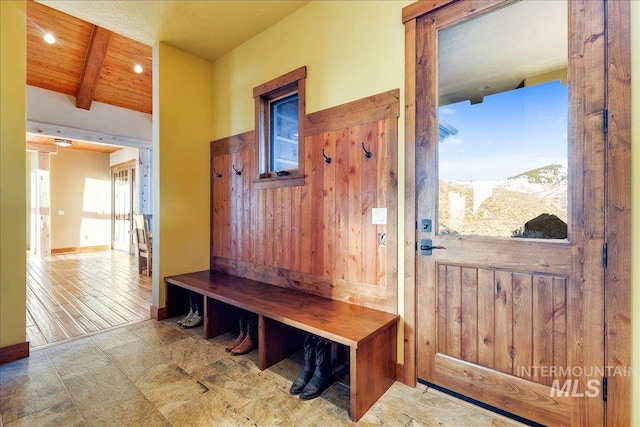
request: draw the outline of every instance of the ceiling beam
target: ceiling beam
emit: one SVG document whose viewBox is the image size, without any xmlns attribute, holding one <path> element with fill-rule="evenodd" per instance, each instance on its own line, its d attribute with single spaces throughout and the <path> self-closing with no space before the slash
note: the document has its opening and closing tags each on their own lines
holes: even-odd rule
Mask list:
<svg viewBox="0 0 640 427">
<path fill-rule="evenodd" d="M 75 139 L 76 140 L 92 142 L 107 145 L 115 145 L 127 147 L 152 149 L 152 141 L 143 139 L 125 136 L 115 135 L 70 127 L 44 123 L 27 120 L 27 132 L 39 135 L 57 138 Z"/>
<path fill-rule="evenodd" d="M 88 48 L 76 93 L 76 107 L 89 110 L 93 100 L 97 86 L 101 70 L 103 66 L 106 55 L 109 42 L 112 32 L 98 26 L 94 26 Z"/>
<path fill-rule="evenodd" d="M 56 154 L 58 150 L 56 149 L 59 147 L 55 146 L 47 145 L 29 142 L 26 142 L 26 150 L 28 151 L 41 152 L 47 152 L 51 153 Z"/>
</svg>

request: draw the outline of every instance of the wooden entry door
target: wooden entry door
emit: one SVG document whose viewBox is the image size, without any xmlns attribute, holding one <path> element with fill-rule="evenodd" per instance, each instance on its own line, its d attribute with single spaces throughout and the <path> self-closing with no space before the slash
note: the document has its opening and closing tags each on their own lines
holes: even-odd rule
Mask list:
<svg viewBox="0 0 640 427">
<path fill-rule="evenodd" d="M 135 175 L 135 161 L 131 161 L 111 167 L 112 199 L 112 249 L 134 253 L 133 231 L 133 227 Z"/>
<path fill-rule="evenodd" d="M 601 1 L 568 1 L 568 39 L 567 212 L 568 236 L 564 239 L 498 237 L 455 229 L 464 226 L 464 213 L 481 214 L 486 199 L 496 195 L 497 187 L 479 192 L 472 184 L 467 193 L 445 189 L 439 177 L 441 140 L 456 133 L 456 122 L 443 123 L 438 111 L 440 94 L 439 74 L 457 71 L 439 67 L 439 38 L 444 30 L 517 5 L 513 2 L 458 1 L 418 18 L 416 22 L 415 93 L 416 123 L 416 324 L 417 375 L 419 379 L 456 392 L 525 418 L 548 425 L 591 425 L 603 423 L 604 307 L 603 255 L 604 233 L 604 135 L 603 131 L 604 91 L 604 7 Z M 514 198 L 504 209 L 517 210 L 523 202 Z M 493 122 L 495 133 L 504 132 L 505 123 Z M 454 204 L 462 210 L 461 218 L 451 214 Z M 463 40 L 471 40 L 482 28 L 478 27 Z M 423 219 L 432 220 L 431 227 L 423 228 Z M 431 249 L 431 255 L 421 254 L 421 249 Z M 451 211 L 444 217 L 444 204 Z M 482 91 L 484 84 L 476 83 Z"/>
</svg>

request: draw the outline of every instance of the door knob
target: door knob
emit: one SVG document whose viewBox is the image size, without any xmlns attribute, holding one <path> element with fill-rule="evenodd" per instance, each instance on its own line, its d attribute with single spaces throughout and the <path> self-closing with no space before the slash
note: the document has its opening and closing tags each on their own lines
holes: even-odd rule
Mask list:
<svg viewBox="0 0 640 427">
<path fill-rule="evenodd" d="M 433 246 L 432 244 L 432 240 L 430 239 L 422 239 L 420 242 L 420 254 L 425 256 L 429 256 L 432 255 L 432 250 L 439 249 L 446 249 L 445 247 L 441 246 Z"/>
<path fill-rule="evenodd" d="M 446 247 L 441 246 L 437 246 L 421 245 L 420 248 L 420 250 L 425 251 L 430 251 L 436 249 L 446 249 Z"/>
</svg>

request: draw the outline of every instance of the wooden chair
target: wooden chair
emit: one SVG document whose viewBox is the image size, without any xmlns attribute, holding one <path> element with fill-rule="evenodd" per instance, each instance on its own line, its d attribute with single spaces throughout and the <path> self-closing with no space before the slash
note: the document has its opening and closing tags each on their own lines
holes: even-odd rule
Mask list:
<svg viewBox="0 0 640 427">
<path fill-rule="evenodd" d="M 134 217 L 134 223 L 135 233 L 137 240 L 137 252 L 139 273 L 141 274 L 144 269 L 149 277 L 152 273 L 152 249 L 148 226 L 143 215 L 136 214 Z"/>
</svg>

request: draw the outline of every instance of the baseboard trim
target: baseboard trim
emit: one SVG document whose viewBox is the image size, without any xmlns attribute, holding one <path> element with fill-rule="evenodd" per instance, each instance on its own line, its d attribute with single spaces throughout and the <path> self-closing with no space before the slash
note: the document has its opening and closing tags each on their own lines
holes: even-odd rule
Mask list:
<svg viewBox="0 0 640 427">
<path fill-rule="evenodd" d="M 51 254 L 74 253 L 94 252 L 101 251 L 105 251 L 110 250 L 110 245 L 96 245 L 98 246 L 75 247 L 63 248 L 59 248 L 51 249 Z"/>
<path fill-rule="evenodd" d="M 24 342 L 0 348 L 0 365 L 15 361 L 20 359 L 29 357 L 29 342 Z"/>
<path fill-rule="evenodd" d="M 150 311 L 151 318 L 158 321 L 163 320 L 167 318 L 167 314 L 166 307 L 159 308 L 151 304 Z"/>
<path fill-rule="evenodd" d="M 396 381 L 401 382 L 407 384 L 405 383 L 404 372 L 404 364 L 398 363 L 396 363 Z"/>
</svg>

